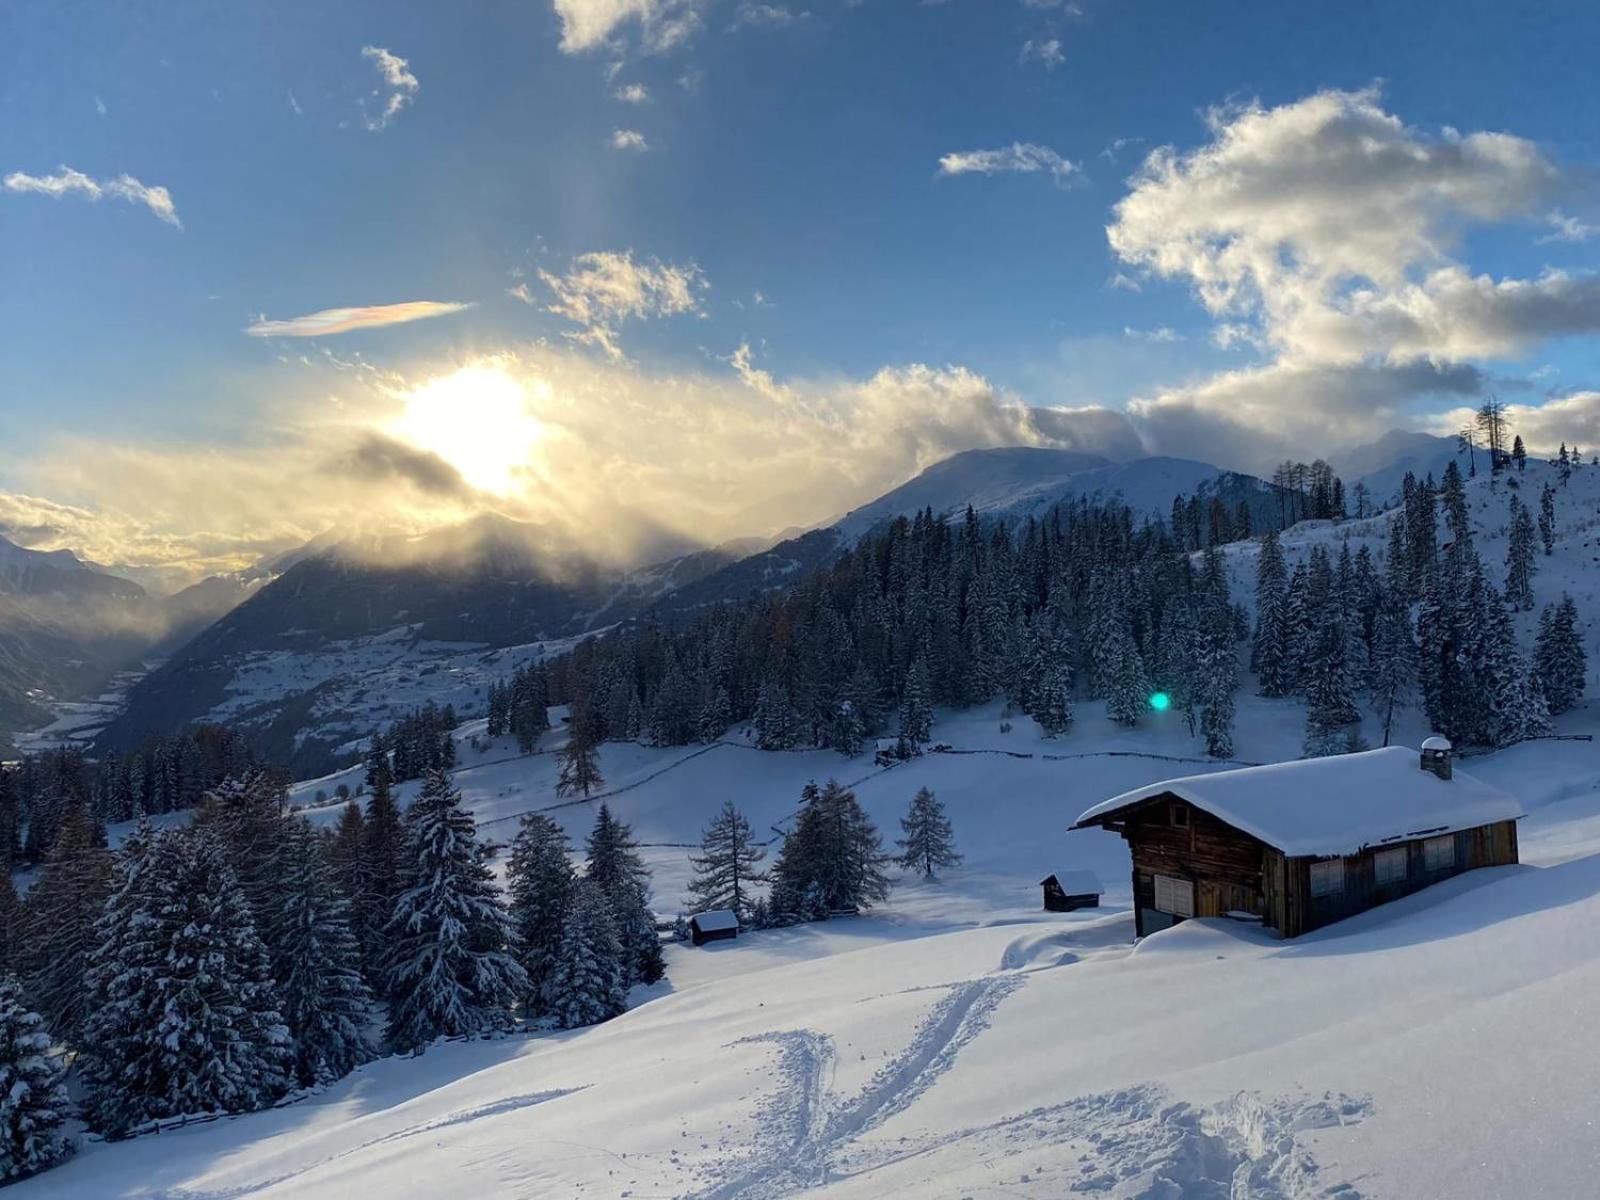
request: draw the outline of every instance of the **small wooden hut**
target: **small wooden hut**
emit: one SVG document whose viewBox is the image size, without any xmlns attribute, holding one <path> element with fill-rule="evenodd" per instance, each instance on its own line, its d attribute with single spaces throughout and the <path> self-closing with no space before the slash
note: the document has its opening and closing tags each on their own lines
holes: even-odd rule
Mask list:
<svg viewBox="0 0 1600 1200">
<path fill-rule="evenodd" d="M 736 914 L 730 910 L 711 910 L 693 915 L 689 921 L 690 937 L 694 945 L 699 946 L 709 942 L 736 938 L 739 930 L 739 924 Z"/>
<path fill-rule="evenodd" d="M 1103 889 L 1097 876 L 1091 870 L 1073 869 L 1053 873 L 1041 881 L 1044 910 L 1055 912 L 1066 912 L 1084 908 L 1098 908 Z"/>
<path fill-rule="evenodd" d="M 1526 814 L 1517 799 L 1453 767 L 1449 742 L 1435 736 L 1421 753 L 1398 747 L 1192 776 L 1158 783 L 1107 800 L 1086 811 L 1071 828 L 1104 828 L 1121 834 L 1131 849 L 1137 935 L 1144 936 L 1189 917 L 1233 916 L 1257 920 L 1283 937 L 1294 937 L 1475 868 L 1518 862 L 1516 821 Z"/>
</svg>

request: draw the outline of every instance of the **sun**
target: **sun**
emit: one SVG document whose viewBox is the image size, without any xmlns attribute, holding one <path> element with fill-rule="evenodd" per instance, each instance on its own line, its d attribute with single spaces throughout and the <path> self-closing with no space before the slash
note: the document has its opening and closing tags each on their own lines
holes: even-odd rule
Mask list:
<svg viewBox="0 0 1600 1200">
<path fill-rule="evenodd" d="M 508 497 L 518 489 L 518 475 L 544 436 L 544 425 L 527 410 L 528 395 L 522 383 L 495 364 L 475 364 L 432 379 L 405 395 L 405 410 L 386 427 L 389 433 L 450 463 L 474 489 Z"/>
</svg>

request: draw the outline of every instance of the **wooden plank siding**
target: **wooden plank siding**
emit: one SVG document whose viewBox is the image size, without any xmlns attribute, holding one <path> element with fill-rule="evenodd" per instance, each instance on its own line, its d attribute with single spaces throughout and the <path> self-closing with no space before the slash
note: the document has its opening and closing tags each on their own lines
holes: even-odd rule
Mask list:
<svg viewBox="0 0 1600 1200">
<path fill-rule="evenodd" d="M 1450 866 L 1428 869 L 1424 836 L 1377 845 L 1343 857 L 1343 887 L 1328 895 L 1312 896 L 1312 863 L 1332 861 L 1328 858 L 1287 856 L 1279 850 L 1166 792 L 1116 814 L 1105 826 L 1122 834 L 1130 847 L 1137 936 L 1143 936 L 1175 922 L 1156 909 L 1155 875 L 1162 875 L 1194 884 L 1194 916 L 1214 917 L 1237 911 L 1261 917 L 1264 924 L 1286 938 L 1300 935 L 1473 869 L 1518 862 L 1516 822 L 1506 821 L 1449 834 L 1453 850 Z M 1399 849 L 1406 851 L 1405 875 L 1380 885 L 1376 877 L 1376 854 Z"/>
</svg>

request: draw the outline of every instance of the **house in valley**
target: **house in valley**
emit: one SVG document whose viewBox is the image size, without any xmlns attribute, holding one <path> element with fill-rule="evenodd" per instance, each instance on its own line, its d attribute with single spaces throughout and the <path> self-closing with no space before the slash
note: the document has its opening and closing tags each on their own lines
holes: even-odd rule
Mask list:
<svg viewBox="0 0 1600 1200">
<path fill-rule="evenodd" d="M 1102 828 L 1121 834 L 1131 849 L 1137 935 L 1144 936 L 1189 917 L 1239 916 L 1258 920 L 1283 937 L 1293 937 L 1475 868 L 1518 862 L 1516 821 L 1525 814 L 1519 800 L 1454 768 L 1449 742 L 1434 736 L 1419 753 L 1399 747 L 1196 775 L 1153 784 L 1106 800 L 1083 813 L 1071 829 Z"/>
</svg>

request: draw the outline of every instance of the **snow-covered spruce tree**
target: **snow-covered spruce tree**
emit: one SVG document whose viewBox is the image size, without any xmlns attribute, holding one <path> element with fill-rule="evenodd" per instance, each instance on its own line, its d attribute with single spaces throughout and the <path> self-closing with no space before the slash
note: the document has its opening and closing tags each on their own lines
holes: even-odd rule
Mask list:
<svg viewBox="0 0 1600 1200">
<path fill-rule="evenodd" d="M 368 780 L 370 795 L 363 823 L 361 858 L 361 892 L 351 897 L 353 926 L 362 951 L 364 973 L 371 990 L 387 999 L 386 958 L 387 950 L 386 929 L 406 884 L 406 872 L 410 865 L 406 836 L 386 757 L 379 754 L 369 759 Z"/>
<path fill-rule="evenodd" d="M 1224 589 L 1220 597 L 1213 595 L 1207 598 L 1202 610 L 1196 643 L 1197 657 L 1195 665 L 1196 691 L 1195 699 L 1201 709 L 1201 727 L 1208 755 L 1218 758 L 1231 758 L 1234 752 L 1233 731 L 1238 670 L 1238 653 L 1234 633 L 1232 614 Z"/>
<path fill-rule="evenodd" d="M 1540 615 L 1532 665 L 1535 680 L 1546 700 L 1550 714 L 1556 715 L 1569 710 L 1582 698 L 1586 684 L 1586 656 L 1578 630 L 1576 606 L 1570 596 L 1564 594 L 1559 604 L 1547 605 Z"/>
<path fill-rule="evenodd" d="M 350 906 L 335 881 L 334 872 L 317 835 L 304 819 L 287 821 L 284 833 L 282 906 L 272 924 L 273 973 L 280 986 L 282 1012 L 292 1036 L 297 1078 L 304 1087 L 337 1080 L 374 1056 L 367 1029 L 372 1017 L 373 998 L 362 976 L 360 947 L 351 926 Z"/>
<path fill-rule="evenodd" d="M 1374 709 L 1381 724 L 1384 747 L 1390 743 L 1395 716 L 1411 702 L 1415 692 L 1418 668 L 1418 652 L 1409 614 L 1402 598 L 1386 594 L 1378 615 L 1370 681 L 1370 692 Z"/>
<path fill-rule="evenodd" d="M 1540 500 L 1540 513 L 1537 526 L 1544 554 L 1549 557 L 1553 552 L 1556 533 L 1555 506 L 1555 491 L 1548 482 L 1543 485 Z"/>
<path fill-rule="evenodd" d="M 1150 688 L 1142 657 L 1125 621 L 1112 621 L 1107 626 L 1107 640 L 1101 652 L 1105 663 L 1104 676 L 1106 683 L 1106 714 L 1111 720 L 1128 727 L 1136 725 L 1148 708 Z"/>
<path fill-rule="evenodd" d="M 1029 651 L 1022 672 L 1020 706 L 1035 720 L 1046 737 L 1055 737 L 1069 732 L 1074 720 L 1073 640 L 1064 625 L 1047 612 L 1036 624 L 1029 639 Z"/>
<path fill-rule="evenodd" d="M 205 794 L 195 821 L 195 830 L 214 840 L 230 867 L 250 909 L 257 934 L 266 943 L 273 962 L 280 958 L 274 942 L 277 919 L 285 900 L 286 787 L 263 771 L 256 771 L 241 779 L 229 778 Z"/>
<path fill-rule="evenodd" d="M 1293 690 L 1287 667 L 1289 649 L 1287 572 L 1277 531 L 1270 531 L 1263 537 L 1257 567 L 1256 599 L 1257 617 L 1251 652 L 1251 667 L 1259 677 L 1261 695 L 1273 697 L 1284 696 Z"/>
<path fill-rule="evenodd" d="M 327 848 L 328 859 L 333 869 L 335 880 L 346 900 L 350 903 L 352 930 L 356 929 L 356 907 L 365 895 L 366 885 L 363 851 L 365 836 L 365 820 L 359 804 L 352 800 L 342 811 L 339 823 Z"/>
<path fill-rule="evenodd" d="M 70 1155 L 75 1147 L 61 1130 L 69 1108 L 62 1067 L 51 1055 L 51 1037 L 44 1027 L 42 1018 L 24 1003 L 20 986 L 12 975 L 0 975 L 0 1181 L 15 1180 L 49 1168 Z"/>
<path fill-rule="evenodd" d="M 24 988 L 55 1035 L 68 1044 L 78 1044 L 89 1009 L 83 981 L 96 942 L 95 925 L 109 889 L 110 859 L 82 803 L 68 806 L 55 841 L 28 896 L 23 915 L 20 955 Z"/>
<path fill-rule="evenodd" d="M 627 986 L 635 983 L 654 984 L 664 975 L 665 967 L 660 942 L 648 904 L 650 875 L 639 855 L 629 826 L 613 817 L 608 806 L 603 803 L 586 844 L 587 859 L 585 877 L 595 882 L 606 898 L 622 950 Z"/>
<path fill-rule="evenodd" d="M 543 1012 L 543 989 L 567 922 L 575 879 L 568 840 L 560 826 L 543 814 L 536 813 L 523 816 L 520 829 L 512 844 L 506 874 L 507 901 L 513 929 L 513 951 L 528 980 L 525 1007 L 534 1014 Z"/>
<path fill-rule="evenodd" d="M 1472 530 L 1465 493 L 1464 482 L 1456 462 L 1453 458 L 1447 465 L 1443 475 L 1439 491 L 1439 502 L 1442 509 L 1446 527 L 1455 546 L 1464 549 L 1472 544 Z"/>
<path fill-rule="evenodd" d="M 1483 744 L 1503 747 L 1547 733 L 1550 727 L 1548 707 L 1536 684 L 1518 647 L 1508 614 L 1490 588 L 1490 606 L 1479 628 L 1479 637 L 1469 649 L 1484 700 L 1484 725 L 1473 740 Z"/>
<path fill-rule="evenodd" d="M 541 1008 L 560 1028 L 569 1029 L 602 1022 L 626 1010 L 627 985 L 623 954 L 605 892 L 591 879 L 575 881 L 559 939 L 541 987 Z"/>
<path fill-rule="evenodd" d="M 926 880 L 934 880 L 939 869 L 958 866 L 963 857 L 955 850 L 953 829 L 942 804 L 933 792 L 924 787 L 915 794 L 907 814 L 900 822 L 905 837 L 896 841 L 902 852 L 899 860 L 904 869 L 920 871 Z"/>
<path fill-rule="evenodd" d="M 22 933 L 23 906 L 15 890 L 10 869 L 0 869 L 0 973 L 14 973 L 19 969 L 21 952 L 20 941 Z"/>
<path fill-rule="evenodd" d="M 1343 621 L 1337 613 L 1329 611 L 1324 613 L 1324 624 L 1312 645 L 1304 670 L 1307 705 L 1304 752 L 1308 757 L 1325 756 L 1344 752 L 1351 745 L 1351 734 L 1360 719 L 1360 712 L 1354 698 L 1346 665 L 1346 636 Z"/>
<path fill-rule="evenodd" d="M 404 818 L 410 860 L 406 883 L 387 928 L 386 981 L 390 1003 L 388 1035 L 397 1048 L 419 1050 L 438 1037 L 472 1035 L 504 1028 L 509 1023 L 510 1010 L 526 989 L 526 975 L 509 952 L 512 928 L 488 867 L 480 860 L 473 818 L 461 808 L 461 797 L 443 771 L 430 771 Z"/>
<path fill-rule="evenodd" d="M 689 906 L 695 912 L 724 909 L 732 910 L 743 924 L 747 922 L 755 899 L 753 885 L 766 882 L 767 878 L 758 865 L 765 859 L 765 848 L 755 841 L 748 821 L 729 799 L 704 829 L 700 854 L 689 857 L 695 872 L 689 886 Z"/>
<path fill-rule="evenodd" d="M 902 691 L 899 715 L 899 735 L 914 747 L 919 747 L 930 740 L 932 724 L 931 688 L 928 661 L 926 655 L 919 655 L 907 673 Z"/>
<path fill-rule="evenodd" d="M 101 938 L 88 980 L 94 1006 L 83 1037 L 83 1061 L 90 1088 L 89 1116 L 93 1125 L 112 1137 L 129 1133 L 148 1122 L 198 1114 L 251 1111 L 272 1103 L 291 1083 L 292 1050 L 269 969 L 266 949 L 256 933 L 250 909 L 216 840 L 186 828 L 156 834 L 119 852 L 112 899 L 97 930 Z"/>
<path fill-rule="evenodd" d="M 562 796 L 577 794 L 586 798 L 605 784 L 599 766 L 598 745 L 592 720 L 587 705 L 573 708 L 570 715 L 567 740 L 558 753 L 558 775 L 556 794 Z"/>
<path fill-rule="evenodd" d="M 793 829 L 786 838 L 773 871 L 774 885 L 772 903 L 775 914 L 794 919 L 812 919 L 839 910 L 864 909 L 888 897 L 889 885 L 880 836 L 851 791 L 830 779 L 822 789 L 808 783 Z"/>
<path fill-rule="evenodd" d="M 787 691 L 775 677 L 768 676 L 760 686 L 756 707 L 752 718 L 759 749 L 771 751 L 791 749 L 795 744 L 793 714 Z"/>
<path fill-rule="evenodd" d="M 1534 524 L 1527 508 L 1514 493 L 1510 499 L 1510 527 L 1506 563 L 1507 571 L 1505 591 L 1506 602 L 1514 608 L 1523 611 L 1531 609 L 1534 603 L 1532 580 L 1537 567 L 1534 546 Z"/>
</svg>

